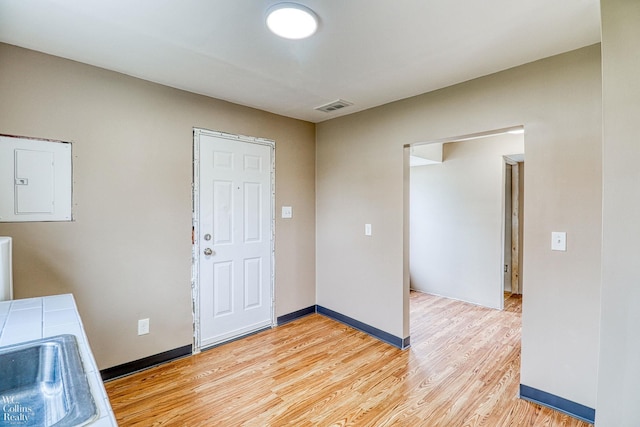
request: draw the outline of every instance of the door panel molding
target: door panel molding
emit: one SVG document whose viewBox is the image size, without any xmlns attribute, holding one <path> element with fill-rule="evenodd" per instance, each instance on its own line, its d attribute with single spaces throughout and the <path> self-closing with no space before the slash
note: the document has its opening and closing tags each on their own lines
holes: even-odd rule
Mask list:
<svg viewBox="0 0 640 427">
<path fill-rule="evenodd" d="M 275 142 L 271 140 L 231 134 L 199 128 L 193 128 L 193 165 L 192 198 L 192 308 L 194 332 L 193 339 L 193 354 L 197 353 L 206 347 L 220 344 L 224 340 L 231 340 L 245 334 L 249 334 L 265 328 L 276 326 L 275 311 Z M 204 247 L 201 243 L 201 228 L 202 222 L 200 216 L 201 188 L 200 181 L 201 174 L 200 167 L 201 158 L 200 139 L 203 135 L 227 140 L 266 146 L 270 148 L 270 165 L 265 164 L 260 157 L 245 155 L 242 161 L 244 171 L 248 173 L 254 171 L 259 172 L 268 167 L 270 174 L 270 207 L 269 212 L 261 212 L 269 215 L 270 259 L 270 295 L 255 295 L 255 288 L 250 302 L 255 302 L 257 297 L 266 303 L 270 304 L 270 320 L 240 327 L 221 337 L 221 341 L 203 345 L 200 303 L 202 298 L 200 283 L 200 262 Z M 215 167 L 231 167 L 234 161 L 234 157 L 237 153 L 231 152 L 222 154 L 218 151 L 212 160 Z M 231 230 L 228 236 L 222 230 L 214 230 L 211 245 L 230 243 L 233 238 Z M 230 222 L 226 222 L 217 217 L 214 221 L 214 228 L 220 227 L 224 228 L 233 226 Z M 250 224 L 252 235 L 257 232 L 254 228 L 257 224 Z M 217 188 L 223 192 L 217 195 L 222 198 L 224 192 L 222 188 Z M 243 283 L 243 288 L 249 284 Z M 249 215 L 245 211 L 243 215 Z M 270 301 L 264 301 L 266 297 Z"/>
</svg>

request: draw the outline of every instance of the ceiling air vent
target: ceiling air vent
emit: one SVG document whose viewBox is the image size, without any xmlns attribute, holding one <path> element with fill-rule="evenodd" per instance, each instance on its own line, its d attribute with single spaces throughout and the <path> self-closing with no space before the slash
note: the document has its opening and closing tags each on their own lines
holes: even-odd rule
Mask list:
<svg viewBox="0 0 640 427">
<path fill-rule="evenodd" d="M 340 99 L 337 100 L 329 103 L 315 108 L 315 110 L 316 110 L 328 113 L 336 111 L 349 106 L 353 105 L 353 103 Z"/>
</svg>

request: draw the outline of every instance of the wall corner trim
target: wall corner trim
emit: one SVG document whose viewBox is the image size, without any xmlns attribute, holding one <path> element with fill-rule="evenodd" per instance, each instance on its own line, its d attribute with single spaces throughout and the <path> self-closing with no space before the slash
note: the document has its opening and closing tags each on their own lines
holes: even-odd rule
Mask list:
<svg viewBox="0 0 640 427">
<path fill-rule="evenodd" d="M 520 385 L 520 398 L 535 403 L 539 404 L 564 413 L 573 417 L 589 423 L 594 424 L 595 420 L 595 409 L 591 408 L 549 393 L 521 384 Z"/>
<path fill-rule="evenodd" d="M 401 338 L 352 318 L 324 307 L 317 305 L 316 308 L 316 312 L 320 314 L 364 332 L 386 343 L 403 350 L 410 347 L 410 337 Z"/>
</svg>

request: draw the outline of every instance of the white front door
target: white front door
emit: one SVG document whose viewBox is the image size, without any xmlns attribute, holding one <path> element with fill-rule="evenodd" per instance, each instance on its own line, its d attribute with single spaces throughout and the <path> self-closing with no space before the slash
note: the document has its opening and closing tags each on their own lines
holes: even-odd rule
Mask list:
<svg viewBox="0 0 640 427">
<path fill-rule="evenodd" d="M 257 139 L 240 137 L 196 129 L 194 136 L 196 158 L 196 214 L 194 224 L 197 274 L 196 281 L 199 318 L 196 322 L 196 337 L 199 329 L 199 349 L 241 336 L 273 325 L 272 255 L 273 193 L 272 166 L 273 142 Z"/>
</svg>

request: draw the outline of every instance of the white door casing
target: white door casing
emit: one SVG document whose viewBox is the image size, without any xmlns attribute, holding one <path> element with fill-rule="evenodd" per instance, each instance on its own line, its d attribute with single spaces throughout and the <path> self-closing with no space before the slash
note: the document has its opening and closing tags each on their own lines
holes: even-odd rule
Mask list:
<svg viewBox="0 0 640 427">
<path fill-rule="evenodd" d="M 274 325 L 273 283 L 274 165 L 274 141 L 227 134 L 199 129 L 194 129 L 194 250 L 193 254 L 194 340 L 195 351 Z"/>
</svg>

